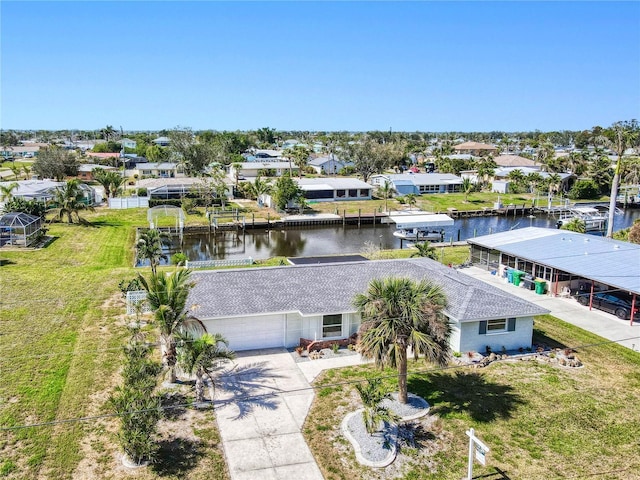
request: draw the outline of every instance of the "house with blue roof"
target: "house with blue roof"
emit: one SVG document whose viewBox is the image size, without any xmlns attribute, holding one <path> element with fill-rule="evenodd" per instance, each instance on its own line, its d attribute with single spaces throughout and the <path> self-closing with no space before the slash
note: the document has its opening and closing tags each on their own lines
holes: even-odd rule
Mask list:
<svg viewBox="0 0 640 480">
<path fill-rule="evenodd" d="M 371 184 L 375 186 L 382 186 L 387 181 L 391 182 L 398 195 L 417 194 L 417 195 L 433 193 L 451 193 L 460 191 L 462 183 L 462 178 L 452 174 L 428 173 L 414 173 L 410 171 L 402 174 L 383 174 L 373 175 L 370 179 Z"/>
</svg>

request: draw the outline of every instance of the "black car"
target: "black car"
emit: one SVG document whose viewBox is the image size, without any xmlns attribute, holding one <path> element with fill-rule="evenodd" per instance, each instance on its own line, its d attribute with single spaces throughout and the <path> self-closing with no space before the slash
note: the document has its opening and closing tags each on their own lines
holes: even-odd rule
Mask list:
<svg viewBox="0 0 640 480">
<path fill-rule="evenodd" d="M 609 293 L 599 292 L 594 292 L 593 296 L 592 305 L 595 308 L 614 314 L 621 319 L 629 319 L 631 313 L 632 305 L 631 301 Z M 590 299 L 590 293 L 580 293 L 576 295 L 577 301 L 582 305 L 589 305 Z M 636 305 L 634 309 L 634 319 L 640 320 L 638 306 Z"/>
</svg>

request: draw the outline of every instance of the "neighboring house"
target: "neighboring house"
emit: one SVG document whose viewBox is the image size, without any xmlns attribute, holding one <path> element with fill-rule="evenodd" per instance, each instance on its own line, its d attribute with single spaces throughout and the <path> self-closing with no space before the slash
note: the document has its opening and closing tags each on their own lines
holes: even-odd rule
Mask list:
<svg viewBox="0 0 640 480">
<path fill-rule="evenodd" d="M 238 171 L 238 178 L 240 179 L 270 176 L 274 176 L 278 177 L 289 172 L 290 164 L 288 161 L 278 161 L 260 162 L 257 161 L 253 162 L 243 162 L 238 164 L 239 169 L 236 169 L 236 164 L 231 164 L 229 167 L 229 178 L 236 179 L 236 171 Z M 294 175 L 298 174 L 299 168 L 291 161 L 291 170 Z"/>
<path fill-rule="evenodd" d="M 189 193 L 193 193 L 204 188 L 204 182 L 211 179 L 191 177 L 181 177 L 177 178 L 147 178 L 136 181 L 136 188 L 146 188 L 150 198 L 159 199 L 180 199 Z M 227 198 L 231 195 L 233 188 L 233 182 L 229 180 L 227 183 Z"/>
<path fill-rule="evenodd" d="M 158 163 L 138 163 L 135 165 L 134 174 L 138 174 L 139 177 L 148 177 L 171 178 L 175 178 L 177 175 L 177 164 L 168 162 L 162 162 Z"/>
<path fill-rule="evenodd" d="M 281 159 L 281 151 L 272 149 L 254 149 L 252 154 L 246 156 L 248 162 L 255 161 L 259 161 L 277 159 Z"/>
<path fill-rule="evenodd" d="M 101 169 L 107 171 L 117 171 L 117 168 L 110 166 L 101 165 L 97 164 L 82 164 L 78 166 L 78 172 L 77 176 L 80 180 L 89 182 L 94 180 L 93 171 L 96 169 Z"/>
<path fill-rule="evenodd" d="M 498 167 L 528 167 L 535 168 L 540 166 L 536 162 L 530 159 L 516 155 L 510 154 L 505 154 L 497 156 L 493 159 Z"/>
<path fill-rule="evenodd" d="M 385 181 L 390 181 L 393 185 L 398 195 L 438 193 L 451 193 L 460 191 L 462 183 L 462 178 L 452 174 L 420 173 L 407 172 L 402 174 L 381 174 L 372 176 L 370 180 L 372 185 L 376 186 L 380 186 L 384 185 Z"/>
<path fill-rule="evenodd" d="M 135 149 L 137 145 L 137 142 L 134 140 L 126 138 L 124 138 L 120 140 L 120 142 L 123 148 Z"/>
<path fill-rule="evenodd" d="M 22 198 L 26 200 L 36 200 L 46 202 L 55 199 L 55 190 L 67 183 L 50 180 L 21 180 L 16 182 L 18 186 L 12 193 L 12 197 L 17 198 Z M 83 192 L 83 202 L 89 205 L 94 205 L 96 202 L 96 193 L 94 189 L 84 183 L 80 183 L 79 187 Z M 8 185 L 15 182 L 2 182 L 1 185 Z"/>
<path fill-rule="evenodd" d="M 473 155 L 478 156 L 482 156 L 490 154 L 495 154 L 498 152 L 498 148 L 492 145 L 476 142 L 464 142 L 454 146 L 453 148 L 456 153 L 464 153 Z"/>
<path fill-rule="evenodd" d="M 354 178 L 309 178 L 295 179 L 303 193 L 306 199 L 316 201 L 332 201 L 355 200 L 370 200 L 372 197 L 373 186 L 358 179 Z"/>
<path fill-rule="evenodd" d="M 142 156 L 138 156 L 137 154 L 123 154 L 122 160 L 125 166 L 125 169 L 129 170 L 130 169 L 134 169 L 137 164 L 148 163 L 148 159 Z"/>
<path fill-rule="evenodd" d="M 312 159 L 308 162 L 308 165 L 314 168 L 315 171 L 320 174 L 335 174 L 339 173 L 342 169 L 349 165 L 352 165 L 352 163 L 341 160 L 332 154 L 328 156 L 323 156 Z"/>
<path fill-rule="evenodd" d="M 84 153 L 87 157 L 100 159 L 104 160 L 108 160 L 112 162 L 117 163 L 121 161 L 121 157 L 120 153 L 110 152 L 94 152 L 88 151 Z"/>
<path fill-rule="evenodd" d="M 473 238 L 466 241 L 471 245 L 471 257 L 474 265 L 491 270 L 496 270 L 501 276 L 506 268 L 513 268 L 547 281 L 551 293 L 560 294 L 566 286 L 571 292 L 586 284 L 589 290 L 593 287 L 595 291 L 621 291 L 635 298 L 636 305 L 640 305 L 640 299 L 636 298 L 640 293 L 640 245 L 589 234 L 584 234 L 563 230 L 534 227 L 527 227 Z"/>
<path fill-rule="evenodd" d="M 17 157 L 28 158 L 32 158 L 36 156 L 41 147 L 45 147 L 49 144 L 37 144 L 28 144 L 12 146 L 5 146 L 1 147 L 0 154 L 5 158 Z"/>
<path fill-rule="evenodd" d="M 490 182 L 506 182 L 510 173 L 515 170 L 520 170 L 523 175 L 526 176 L 532 173 L 538 173 L 544 179 L 548 178 L 552 173 L 540 171 L 539 167 L 501 167 L 494 169 L 494 175 Z M 576 178 L 575 174 L 567 173 L 557 173 L 561 180 L 559 188 L 560 191 L 569 191 Z"/>
<path fill-rule="evenodd" d="M 448 300 L 448 306 L 443 313 L 448 317 L 452 330 L 450 344 L 453 351 L 484 351 L 488 345 L 495 351 L 532 347 L 533 316 L 548 313 L 547 310 L 427 258 L 399 260 L 370 261 L 263 268 L 193 272 L 195 286 L 189 293 L 186 306 L 206 327 L 210 333 L 221 333 L 229 342 L 229 347 L 235 351 L 276 347 L 296 347 L 303 340 L 335 341 L 348 338 L 357 333 L 362 319 L 352 304 L 356 293 L 365 293 L 371 280 L 395 276 L 430 281 L 441 286 Z"/>
<path fill-rule="evenodd" d="M 171 140 L 167 137 L 162 136 L 152 140 L 152 143 L 158 146 L 160 146 L 165 147 L 170 145 Z"/>
</svg>

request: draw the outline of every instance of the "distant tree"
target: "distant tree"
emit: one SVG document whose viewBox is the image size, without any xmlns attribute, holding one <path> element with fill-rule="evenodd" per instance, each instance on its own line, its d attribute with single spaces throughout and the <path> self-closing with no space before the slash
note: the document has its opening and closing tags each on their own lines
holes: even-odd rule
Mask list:
<svg viewBox="0 0 640 480">
<path fill-rule="evenodd" d="M 409 193 L 411 194 L 407 194 L 404 198 L 404 202 L 411 208 L 413 208 L 416 206 L 417 202 L 418 195 L 417 195 L 413 193 Z"/>
<path fill-rule="evenodd" d="M 353 163 L 356 172 L 361 175 L 364 182 L 367 182 L 371 175 L 384 171 L 391 163 L 390 159 L 386 154 L 386 150 L 373 140 L 369 138 L 365 138 L 359 142 L 346 144 L 342 152 L 344 159 Z"/>
<path fill-rule="evenodd" d="M 296 145 L 291 150 L 291 155 L 295 164 L 299 168 L 298 174 L 300 179 L 302 177 L 302 173 L 305 167 L 307 166 L 309 157 L 311 153 L 310 149 L 304 146 Z"/>
<path fill-rule="evenodd" d="M 258 141 L 264 144 L 273 145 L 276 141 L 276 130 L 268 127 L 264 127 L 257 130 L 255 133 L 258 139 Z"/>
<path fill-rule="evenodd" d="M 24 172 L 25 179 L 28 179 L 30 175 L 32 168 L 29 166 L 25 164 L 23 164 L 22 167 L 23 172 Z"/>
<path fill-rule="evenodd" d="M 536 172 L 531 172 L 526 176 L 526 180 L 529 185 L 529 191 L 532 193 L 537 193 L 539 186 L 544 183 L 544 177 L 540 173 Z"/>
<path fill-rule="evenodd" d="M 609 192 L 611 187 L 614 174 L 614 170 L 611 166 L 611 161 L 609 157 L 603 153 L 601 153 L 592 160 L 588 170 L 588 177 L 598 186 L 599 194 L 605 194 Z"/>
<path fill-rule="evenodd" d="M 636 220 L 632 226 L 629 231 L 628 238 L 629 242 L 637 244 L 640 244 L 640 220 Z"/>
<path fill-rule="evenodd" d="M 623 163 L 622 171 L 621 175 L 622 179 L 626 184 L 635 185 L 640 185 L 640 157 L 627 158 Z"/>
<path fill-rule="evenodd" d="M 488 184 L 489 178 L 493 177 L 495 170 L 497 166 L 496 162 L 491 157 L 487 157 L 479 160 L 475 163 L 475 167 L 477 172 L 477 177 L 481 188 L 484 188 Z"/>
<path fill-rule="evenodd" d="M 61 181 L 68 176 L 76 176 L 78 165 L 75 155 L 67 150 L 57 146 L 45 147 L 40 149 L 33 165 L 33 171 L 41 178 L 52 178 Z"/>
<path fill-rule="evenodd" d="M 18 212 L 25 213 L 39 217 L 44 218 L 47 208 L 46 204 L 44 202 L 36 200 L 26 200 L 20 197 L 16 197 L 6 201 L 5 202 L 3 208 L 3 213 Z"/>
<path fill-rule="evenodd" d="M 606 237 L 612 237 L 615 211 L 619 185 L 621 176 L 622 158 L 626 150 L 630 147 L 636 144 L 640 135 L 640 128 L 636 119 L 631 121 L 619 122 L 614 123 L 607 131 L 605 135 L 607 146 L 616 153 L 617 157 L 611 188 L 610 197 L 609 214 Z"/>
<path fill-rule="evenodd" d="M 274 191 L 274 200 L 275 200 L 277 209 L 282 211 L 286 209 L 290 201 L 297 199 L 302 193 L 298 185 L 287 175 L 283 175 L 276 180 Z"/>
<path fill-rule="evenodd" d="M 86 203 L 83 191 L 80 187 L 80 183 L 78 179 L 67 180 L 66 184 L 56 188 L 53 201 L 56 206 L 56 218 L 61 220 L 66 216 L 68 223 L 73 223 L 74 214 L 78 222 L 83 222 L 78 213 L 83 210 L 94 210 L 93 206 Z"/>
<path fill-rule="evenodd" d="M 145 148 L 143 156 L 147 158 L 151 162 L 160 162 L 169 159 L 170 153 L 169 148 L 163 147 L 156 145 L 149 145 Z"/>
<path fill-rule="evenodd" d="M 152 273 L 152 275 L 156 275 L 157 267 L 162 259 L 166 260 L 168 259 L 167 255 L 163 254 L 163 239 L 167 237 L 156 229 L 150 229 L 140 234 L 137 244 L 136 245 L 137 256 L 139 260 L 149 260 Z"/>
<path fill-rule="evenodd" d="M 106 127 L 100 130 L 101 135 L 108 143 L 115 136 L 117 132 L 116 131 L 111 125 L 107 125 Z"/>
<path fill-rule="evenodd" d="M 597 184 L 593 180 L 589 179 L 580 179 L 575 182 L 568 194 L 568 198 L 577 200 L 582 199 L 596 199 L 600 197 L 600 192 Z"/>
<path fill-rule="evenodd" d="M 171 140 L 169 149 L 172 159 L 182 166 L 185 172 L 190 175 L 197 175 L 203 172 L 205 166 L 209 165 L 214 157 L 214 149 L 209 143 L 198 143 L 195 136 L 190 128 L 177 127 L 170 131 L 168 136 Z"/>
<path fill-rule="evenodd" d="M 471 180 L 470 178 L 466 177 L 462 179 L 461 191 L 464 193 L 465 197 L 465 203 L 468 202 L 468 197 L 469 193 L 473 192 L 475 186 Z"/>
<path fill-rule="evenodd" d="M 92 149 L 93 152 L 98 153 L 119 153 L 122 149 L 122 144 L 112 141 L 108 141 L 104 143 L 97 143 Z"/>
<path fill-rule="evenodd" d="M 100 168 L 93 169 L 93 176 L 95 181 L 102 185 L 105 191 L 105 196 L 108 198 L 116 197 L 121 189 L 125 181 L 124 177 L 122 176 L 120 172 L 112 171 L 106 171 Z"/>
<path fill-rule="evenodd" d="M 13 197 L 13 191 L 19 188 L 19 184 L 17 182 L 13 182 L 8 184 L 0 184 L 0 201 L 5 202 L 10 201 Z"/>
<path fill-rule="evenodd" d="M 243 164 L 235 162 L 237 163 L 232 163 L 231 167 L 232 166 L 234 170 L 234 177 L 236 189 L 238 187 L 240 175 L 242 165 Z"/>
<path fill-rule="evenodd" d="M 385 200 L 384 208 L 385 212 L 388 212 L 388 199 L 392 198 L 396 191 L 392 182 L 386 179 L 383 184 L 379 186 L 376 191 L 376 195 L 381 198 Z"/>
</svg>

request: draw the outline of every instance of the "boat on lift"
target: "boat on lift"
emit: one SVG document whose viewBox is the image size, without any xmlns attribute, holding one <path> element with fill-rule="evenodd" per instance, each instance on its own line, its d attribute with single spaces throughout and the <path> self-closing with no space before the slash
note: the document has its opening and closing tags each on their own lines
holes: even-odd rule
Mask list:
<svg viewBox="0 0 640 480">
<path fill-rule="evenodd" d="M 437 214 L 416 210 L 394 212 L 389 215 L 390 220 L 396 224 L 396 231 L 392 234 L 403 241 L 405 240 L 414 242 L 427 241 L 443 242 L 445 233 L 443 227 L 453 226 L 454 220 L 446 214 Z"/>
<path fill-rule="evenodd" d="M 557 227 L 559 228 L 576 218 L 584 222 L 586 232 L 604 231 L 606 229 L 608 218 L 608 213 L 605 211 L 601 211 L 594 207 L 588 206 L 574 206 L 561 214 L 556 223 Z"/>
</svg>

